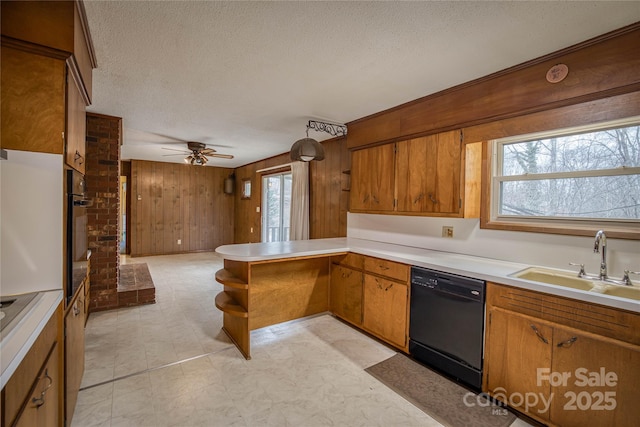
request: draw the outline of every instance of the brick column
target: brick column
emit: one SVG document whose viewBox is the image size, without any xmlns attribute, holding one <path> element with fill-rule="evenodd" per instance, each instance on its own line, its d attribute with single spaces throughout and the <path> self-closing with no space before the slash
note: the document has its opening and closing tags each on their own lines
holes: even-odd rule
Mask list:
<svg viewBox="0 0 640 427">
<path fill-rule="evenodd" d="M 120 229 L 119 231 L 120 150 L 122 135 L 122 119 L 117 117 L 87 113 L 86 122 L 86 180 L 88 197 L 93 200 L 93 206 L 87 209 L 88 219 L 88 247 L 92 252 L 90 278 L 90 311 L 106 310 L 118 307 L 119 253 Z"/>
</svg>

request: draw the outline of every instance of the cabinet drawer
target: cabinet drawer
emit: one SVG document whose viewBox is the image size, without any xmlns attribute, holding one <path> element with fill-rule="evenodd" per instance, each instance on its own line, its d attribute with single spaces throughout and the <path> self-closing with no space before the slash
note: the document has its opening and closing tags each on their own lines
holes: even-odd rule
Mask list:
<svg viewBox="0 0 640 427">
<path fill-rule="evenodd" d="M 640 315 L 625 311 L 571 299 L 488 282 L 487 287 L 487 307 L 495 306 L 575 328 L 633 344 L 640 345 Z"/>
<path fill-rule="evenodd" d="M 364 263 L 365 271 L 375 274 L 387 277 L 403 282 L 408 282 L 409 276 L 410 266 L 408 265 L 386 260 L 370 257 L 366 257 Z"/>
<path fill-rule="evenodd" d="M 331 262 L 350 267 L 362 270 L 364 266 L 364 256 L 359 254 L 349 252 L 345 255 L 337 256 L 333 257 Z"/>
</svg>

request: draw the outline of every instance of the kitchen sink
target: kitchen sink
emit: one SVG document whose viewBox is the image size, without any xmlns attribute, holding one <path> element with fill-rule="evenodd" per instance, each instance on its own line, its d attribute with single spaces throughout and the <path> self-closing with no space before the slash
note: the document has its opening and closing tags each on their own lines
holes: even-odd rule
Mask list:
<svg viewBox="0 0 640 427">
<path fill-rule="evenodd" d="M 516 278 L 549 284 L 557 286 L 576 289 L 636 300 L 640 301 L 640 286 L 627 286 L 599 280 L 598 278 L 579 278 L 575 272 L 539 267 L 529 267 L 525 269 L 512 274 L 509 276 Z"/>
<path fill-rule="evenodd" d="M 634 286 L 625 286 L 613 285 L 605 288 L 602 292 L 604 294 L 626 298 L 637 300 L 640 300 L 640 287 Z"/>
<path fill-rule="evenodd" d="M 577 277 L 575 272 L 535 267 L 531 267 L 513 274 L 511 277 L 545 283 L 558 286 L 588 291 L 594 287 L 594 283 L 590 280 Z"/>
</svg>

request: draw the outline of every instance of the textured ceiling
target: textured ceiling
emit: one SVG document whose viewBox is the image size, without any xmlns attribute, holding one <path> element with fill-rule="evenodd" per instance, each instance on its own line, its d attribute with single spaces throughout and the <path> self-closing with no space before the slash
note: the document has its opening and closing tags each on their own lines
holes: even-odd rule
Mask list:
<svg viewBox="0 0 640 427">
<path fill-rule="evenodd" d="M 211 159 L 209 165 L 235 167 L 288 151 L 294 141 L 303 137 L 308 119 L 344 123 L 500 70 L 571 45 L 640 20 L 640 2 L 479 2 L 290 2 L 100 1 L 84 0 L 99 66 L 94 71 L 93 105 L 87 110 L 122 117 L 125 130 L 122 158 L 181 162 L 183 157 L 163 148 L 182 149 L 181 140 L 201 141 L 223 153 L 234 154 L 234 160 Z M 311 131 L 310 136 L 323 141 L 331 136 Z"/>
</svg>

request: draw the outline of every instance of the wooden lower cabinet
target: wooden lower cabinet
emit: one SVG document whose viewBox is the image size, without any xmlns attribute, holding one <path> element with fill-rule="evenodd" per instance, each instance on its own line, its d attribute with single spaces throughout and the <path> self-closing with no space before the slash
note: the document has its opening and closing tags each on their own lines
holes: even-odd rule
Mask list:
<svg viewBox="0 0 640 427">
<path fill-rule="evenodd" d="M 77 291 L 66 312 L 64 321 L 65 326 L 65 417 L 66 425 L 70 425 L 75 408 L 84 370 L 84 357 L 85 337 L 84 328 L 85 324 L 84 283 Z"/>
<path fill-rule="evenodd" d="M 30 395 L 24 410 L 15 423 L 15 427 L 57 427 L 60 419 L 59 413 L 60 395 L 58 391 L 60 382 L 59 353 L 56 342 L 50 353 L 44 366 L 38 376 L 34 387 Z"/>
<path fill-rule="evenodd" d="M 59 426 L 62 422 L 62 377 L 60 360 L 62 347 L 61 343 L 62 337 L 61 325 L 63 312 L 61 303 L 49 320 L 5 386 L 2 390 L 0 400 L 1 415 L 0 426 Z"/>
<path fill-rule="evenodd" d="M 364 301 L 363 326 L 366 330 L 395 345 L 405 349 L 407 343 L 407 321 L 408 299 L 408 288 L 406 284 L 385 279 L 365 273 L 364 278 Z"/>
<path fill-rule="evenodd" d="M 363 276 L 362 272 L 354 269 L 336 264 L 332 264 L 331 269 L 330 310 L 337 316 L 358 326 L 362 325 Z"/>
<path fill-rule="evenodd" d="M 551 366 L 552 343 L 553 331 L 549 326 L 541 323 L 534 318 L 495 308 L 488 311 L 488 320 L 486 342 L 491 346 L 485 357 L 485 371 L 486 389 L 495 396 L 534 393 L 538 396 L 542 395 L 548 398 L 550 391 L 548 383 L 537 385 L 537 368 Z M 544 403 L 540 402 L 528 410 L 536 414 L 541 420 L 549 420 L 549 411 L 542 408 Z M 510 406 L 525 412 L 524 401 L 521 406 L 516 403 Z"/>
<path fill-rule="evenodd" d="M 556 326 L 554 330 L 553 353 L 551 372 L 568 373 L 572 376 L 551 389 L 553 397 L 550 416 L 553 423 L 562 426 L 638 426 L 639 414 L 638 389 L 640 382 L 640 346 L 630 344 L 589 333 L 583 333 L 575 329 Z"/>
<path fill-rule="evenodd" d="M 583 426 L 611 426 L 624 427 L 637 425 L 637 388 L 640 383 L 640 345 L 582 330 L 562 324 L 560 319 L 555 321 L 517 312 L 514 310 L 530 310 L 534 301 L 542 301 L 546 308 L 539 316 L 552 316 L 550 307 L 570 304 L 570 300 L 554 300 L 550 297 L 536 299 L 532 292 L 524 290 L 531 297 L 526 304 L 521 304 L 514 297 L 510 299 L 503 294 L 500 299 L 494 298 L 492 286 L 498 286 L 491 283 L 488 287 L 487 326 L 485 349 L 484 391 L 541 422 L 564 427 Z M 492 300 L 499 304 L 513 304 L 513 310 L 492 306 Z M 593 308 L 592 315 L 594 319 L 602 317 L 597 313 L 605 308 Z M 627 328 L 622 324 L 612 324 L 612 335 L 616 327 Z"/>
</svg>

